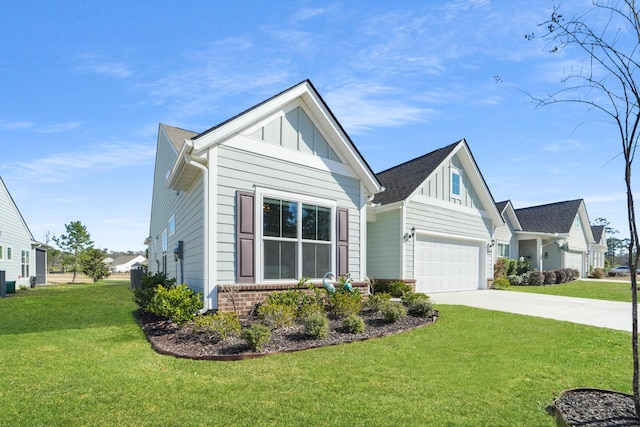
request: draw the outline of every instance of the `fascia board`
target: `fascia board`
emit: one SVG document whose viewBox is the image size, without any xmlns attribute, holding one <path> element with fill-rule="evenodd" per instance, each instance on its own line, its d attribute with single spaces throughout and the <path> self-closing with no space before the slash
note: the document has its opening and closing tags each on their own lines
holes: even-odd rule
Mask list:
<svg viewBox="0 0 640 427">
<path fill-rule="evenodd" d="M 173 188 L 176 184 L 178 180 L 181 173 L 186 165 L 185 154 L 188 154 L 192 151 L 193 147 L 192 143 L 189 141 L 185 141 L 185 142 L 178 153 L 176 158 L 172 166 L 169 176 L 166 181 L 165 186 L 168 188 Z"/>
</svg>

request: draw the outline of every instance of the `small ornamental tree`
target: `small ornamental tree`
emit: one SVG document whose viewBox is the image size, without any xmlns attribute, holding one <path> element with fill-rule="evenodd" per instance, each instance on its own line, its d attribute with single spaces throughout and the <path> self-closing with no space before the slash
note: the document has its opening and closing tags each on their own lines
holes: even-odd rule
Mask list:
<svg viewBox="0 0 640 427">
<path fill-rule="evenodd" d="M 104 261 L 106 257 L 105 251 L 95 248 L 89 248 L 82 252 L 79 257 L 79 268 L 81 272 L 92 279 L 94 283 L 110 275 L 110 269 Z"/>
<path fill-rule="evenodd" d="M 618 150 L 612 152 L 611 157 L 618 155 L 620 148 L 624 164 L 624 179 L 626 188 L 629 237 L 627 244 L 629 270 L 637 270 L 640 244 L 632 187 L 632 166 L 640 137 L 640 79 L 640 59 L 638 55 L 640 48 L 640 6 L 633 0 L 592 0 L 592 7 L 581 13 L 567 16 L 555 5 L 548 20 L 539 25 L 542 30 L 541 38 L 545 41 L 551 54 L 562 54 L 563 64 L 570 59 L 581 60 L 582 66 L 568 68 L 561 81 L 564 85 L 547 96 L 531 96 L 540 106 L 571 104 L 582 105 L 587 109 L 601 114 L 612 125 L 611 130 L 620 143 Z M 640 416 L 640 366 L 638 348 L 638 303 L 636 275 L 631 273 L 632 315 L 633 390 L 636 415 Z M 524 36 L 530 41 L 538 37 L 533 32 Z"/>
<path fill-rule="evenodd" d="M 78 269 L 79 255 L 86 249 L 92 247 L 93 243 L 85 226 L 79 221 L 73 221 L 70 223 L 65 225 L 66 233 L 58 237 L 53 236 L 53 240 L 56 244 L 63 251 L 71 253 L 73 261 L 72 266 L 73 275 L 72 282 L 75 282 L 76 274 Z"/>
</svg>

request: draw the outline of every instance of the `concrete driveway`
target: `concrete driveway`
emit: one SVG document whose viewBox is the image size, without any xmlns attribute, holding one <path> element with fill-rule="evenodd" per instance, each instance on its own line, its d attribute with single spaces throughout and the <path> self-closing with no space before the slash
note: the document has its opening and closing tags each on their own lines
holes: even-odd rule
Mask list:
<svg viewBox="0 0 640 427">
<path fill-rule="evenodd" d="M 432 301 L 436 304 L 462 305 L 479 308 L 540 317 L 600 327 L 631 332 L 631 303 L 609 301 L 528 293 L 493 290 L 477 290 L 475 291 L 443 292 L 430 294 Z"/>
</svg>

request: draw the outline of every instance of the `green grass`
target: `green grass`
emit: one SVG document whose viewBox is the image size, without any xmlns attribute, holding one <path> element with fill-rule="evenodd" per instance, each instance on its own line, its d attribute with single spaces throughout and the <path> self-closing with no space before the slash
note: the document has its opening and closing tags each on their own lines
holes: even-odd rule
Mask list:
<svg viewBox="0 0 640 427">
<path fill-rule="evenodd" d="M 193 361 L 155 354 L 131 316 L 135 306 L 125 283 L 34 288 L 0 300 L 0 426 L 161 426 L 262 425 L 392 426 L 403 425 L 472 426 L 555 426 L 555 422 L 543 409 L 565 388 L 591 386 L 630 392 L 632 371 L 629 333 L 459 306 L 438 306 L 441 316 L 435 324 L 399 335 L 350 344 L 236 362 Z"/>
<path fill-rule="evenodd" d="M 510 291 L 565 296 L 618 301 L 627 302 L 631 302 L 631 293 L 630 282 L 626 281 L 584 281 L 579 280 L 571 282 L 557 285 L 541 286 L 512 286 L 507 289 Z"/>
</svg>

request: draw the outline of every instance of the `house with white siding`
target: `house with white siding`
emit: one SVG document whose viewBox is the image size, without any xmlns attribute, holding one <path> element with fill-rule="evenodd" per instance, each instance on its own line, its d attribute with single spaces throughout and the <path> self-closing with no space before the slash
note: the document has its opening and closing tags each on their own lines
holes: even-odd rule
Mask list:
<svg viewBox="0 0 640 427">
<path fill-rule="evenodd" d="M 378 181 L 385 187 L 385 191 L 375 196 L 372 207 L 368 209 L 367 270 L 369 276 L 375 279 L 402 280 L 414 283 L 417 292 L 428 292 L 451 290 L 486 289 L 493 276 L 494 231 L 505 224 L 465 139 L 457 142 L 377 174 Z"/>
<path fill-rule="evenodd" d="M 589 261 L 592 248 L 595 241 L 584 201 L 579 199 L 516 209 L 515 213 L 521 226 L 521 230 L 516 231 L 518 246 L 518 256 L 530 261 L 532 267 L 540 271 L 564 268 L 574 268 L 580 272 L 580 277 L 586 277 L 589 271 Z"/>
<path fill-rule="evenodd" d="M 604 268 L 605 264 L 605 257 L 608 250 L 607 237 L 606 238 L 605 226 L 601 225 L 597 226 L 592 225 L 591 227 L 594 240 L 590 247 L 589 254 L 589 262 L 590 268 Z"/>
<path fill-rule="evenodd" d="M 29 228 L 4 182 L 0 176 L 0 271 L 4 271 L 6 281 L 17 281 L 16 285 L 28 285 L 30 276 L 36 276 L 36 257 L 42 258 L 42 277 L 37 283 L 46 283 L 46 250 L 36 250 L 40 245 L 34 238 Z"/>
<path fill-rule="evenodd" d="M 206 131 L 197 133 L 163 124 L 159 126 L 149 234 L 149 271 L 165 273 L 204 295 L 205 309 L 235 309 L 242 313 L 249 310 L 268 292 L 291 288 L 304 276 L 320 287 L 326 272 L 335 276 L 350 274 L 355 286 L 366 287 L 366 208 L 373 197 L 383 189 L 379 181 L 310 81 L 306 80 Z"/>
<path fill-rule="evenodd" d="M 493 255 L 494 263 L 499 258 L 503 258 L 518 259 L 518 245 L 516 231 L 523 231 L 518 219 L 511 201 L 506 201 L 495 203 L 502 217 L 504 224 L 496 229 L 494 236 L 494 248 Z"/>
</svg>

